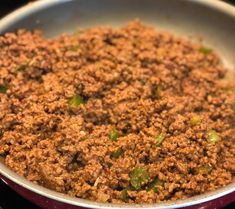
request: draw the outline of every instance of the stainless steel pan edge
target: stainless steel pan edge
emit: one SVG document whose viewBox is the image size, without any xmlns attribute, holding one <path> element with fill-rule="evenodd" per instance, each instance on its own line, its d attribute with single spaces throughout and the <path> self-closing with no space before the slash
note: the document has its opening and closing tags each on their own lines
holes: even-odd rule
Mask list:
<svg viewBox="0 0 235 209">
<path fill-rule="evenodd" d="M 25 188 L 36 193 L 54 200 L 65 203 L 82 207 L 91 208 L 101 208 L 105 209 L 111 208 L 115 209 L 124 208 L 128 209 L 139 208 L 154 208 L 165 209 L 186 207 L 206 202 L 223 196 L 231 193 L 235 191 L 235 182 L 217 190 L 212 192 L 207 192 L 207 193 L 183 200 L 171 201 L 154 204 L 130 204 L 132 205 L 124 204 L 99 203 L 92 201 L 86 200 L 78 198 L 74 198 L 45 188 L 28 181 L 24 178 L 19 176 L 8 168 L 4 164 L 0 162 L 0 174 L 4 176 L 4 177 Z M 0 21 L 0 33 L 6 32 L 11 25 L 30 14 L 44 9 L 59 4 L 71 1 L 72 0 L 41 0 L 30 4 L 26 5 L 11 13 L 2 19 Z M 221 11 L 234 18 L 234 24 L 235 22 L 235 8 L 221 1 L 211 0 L 188 0 L 188 2 L 194 2 L 205 6 L 213 9 Z"/>
</svg>

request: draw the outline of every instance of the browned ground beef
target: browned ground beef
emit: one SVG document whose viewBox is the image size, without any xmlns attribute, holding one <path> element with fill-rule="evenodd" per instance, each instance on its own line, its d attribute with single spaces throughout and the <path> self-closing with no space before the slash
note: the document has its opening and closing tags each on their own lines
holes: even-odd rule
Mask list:
<svg viewBox="0 0 235 209">
<path fill-rule="evenodd" d="M 235 167 L 235 106 L 234 81 L 226 82 L 226 71 L 215 52 L 182 38 L 177 38 L 166 32 L 161 32 L 135 21 L 119 29 L 100 27 L 82 30 L 73 35 L 64 34 L 57 38 L 45 39 L 40 32 L 32 32 L 20 30 L 16 33 L 8 33 L 0 37 L 0 154 L 5 157 L 5 164 L 19 174 L 31 181 L 51 189 L 74 196 L 97 201 L 117 203 L 123 202 L 134 203 L 148 203 L 185 198 L 221 187 L 234 181 Z M 76 104 L 76 99 L 80 99 L 81 104 Z"/>
</svg>

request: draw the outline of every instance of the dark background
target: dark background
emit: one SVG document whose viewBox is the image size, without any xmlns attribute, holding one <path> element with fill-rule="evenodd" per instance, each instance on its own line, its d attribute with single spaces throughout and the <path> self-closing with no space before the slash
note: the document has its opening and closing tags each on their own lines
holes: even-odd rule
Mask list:
<svg viewBox="0 0 235 209">
<path fill-rule="evenodd" d="M 7 186 L 0 180 L 0 209 L 41 209 L 23 198 L 21 197 Z M 0 17 L 4 16 L 4 15 L 18 7 L 28 2 L 30 2 L 30 0 L 0 0 Z M 232 204 L 223 209 L 235 209 L 235 202 Z M 229 0 L 231 1 L 227 1 L 227 2 L 235 4 L 235 0 Z"/>
</svg>

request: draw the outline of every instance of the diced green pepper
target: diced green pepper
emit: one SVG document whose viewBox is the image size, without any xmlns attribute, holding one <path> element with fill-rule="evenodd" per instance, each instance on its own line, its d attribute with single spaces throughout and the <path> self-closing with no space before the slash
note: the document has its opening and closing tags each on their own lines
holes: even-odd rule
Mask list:
<svg viewBox="0 0 235 209">
<path fill-rule="evenodd" d="M 0 154 L 0 157 L 5 158 L 6 158 L 7 155 L 9 155 L 9 152 L 4 152 Z"/>
<path fill-rule="evenodd" d="M 130 173 L 130 182 L 133 187 L 137 190 L 140 190 L 143 185 L 147 184 L 150 178 L 148 172 L 142 167 L 137 167 L 133 169 Z"/>
<path fill-rule="evenodd" d="M 147 191 L 151 191 L 150 190 L 155 188 L 155 186 L 159 185 L 160 186 L 164 186 L 164 182 L 162 181 L 157 177 L 155 178 L 154 179 L 154 180 L 147 185 L 146 188 Z"/>
<path fill-rule="evenodd" d="M 108 162 L 107 164 L 108 168 L 110 168 L 114 165 L 112 163 Z"/>
<path fill-rule="evenodd" d="M 28 66 L 28 64 L 23 64 L 21 65 L 17 68 L 18 73 L 19 72 L 23 72 L 26 71 L 26 70 Z"/>
<path fill-rule="evenodd" d="M 162 98 L 162 92 L 163 94 L 162 89 L 162 87 L 161 86 L 157 86 L 155 90 L 154 91 L 154 98 L 158 100 Z"/>
<path fill-rule="evenodd" d="M 124 202 L 128 202 L 129 198 L 128 191 L 128 189 L 123 189 L 125 190 L 122 190 L 121 194 L 121 198 Z"/>
<path fill-rule="evenodd" d="M 190 123 L 192 126 L 198 125 L 201 121 L 201 117 L 199 115 L 195 115 L 191 118 Z"/>
<path fill-rule="evenodd" d="M 165 133 L 161 133 L 155 137 L 156 142 L 157 146 L 160 146 L 164 140 L 166 135 Z"/>
<path fill-rule="evenodd" d="M 74 36 L 78 35 L 79 33 L 79 31 L 74 31 L 74 33 L 73 31 L 71 35 Z"/>
<path fill-rule="evenodd" d="M 210 173 L 211 173 L 212 169 L 212 166 L 210 164 L 206 164 L 197 168 L 195 169 L 197 170 L 195 170 L 197 174 L 206 175 Z"/>
<path fill-rule="evenodd" d="M 0 93 L 5 94 L 6 93 L 8 88 L 7 87 L 6 85 L 0 85 Z"/>
<path fill-rule="evenodd" d="M 212 143 L 213 144 L 214 144 L 221 140 L 221 138 L 215 130 L 211 130 L 207 132 L 207 138 L 208 142 Z"/>
<path fill-rule="evenodd" d="M 156 187 L 154 187 L 153 190 L 155 193 L 159 193 L 158 188 Z"/>
<path fill-rule="evenodd" d="M 29 59 L 28 61 L 23 64 L 22 64 L 18 67 L 16 71 L 21 72 L 27 71 L 25 70 L 34 63 L 34 59 Z"/>
<path fill-rule="evenodd" d="M 79 106 L 79 105 L 84 103 L 84 99 L 79 95 L 76 95 L 72 97 L 68 102 L 69 106 L 73 108 L 75 108 Z"/>
<path fill-rule="evenodd" d="M 199 51 L 205 55 L 208 55 L 212 53 L 212 49 L 202 46 L 203 47 L 200 47 Z"/>
<path fill-rule="evenodd" d="M 122 148 L 118 148 L 116 151 L 111 154 L 111 158 L 116 159 L 120 157 L 122 155 L 123 155 L 124 152 Z"/>
<path fill-rule="evenodd" d="M 79 48 L 79 46 L 77 45 L 73 45 L 75 46 L 72 46 L 68 49 L 71 51 L 76 52 Z"/>
<path fill-rule="evenodd" d="M 119 136 L 119 134 L 116 128 L 114 128 L 110 131 L 109 136 L 109 138 L 113 141 L 117 141 L 117 140 Z"/>
</svg>

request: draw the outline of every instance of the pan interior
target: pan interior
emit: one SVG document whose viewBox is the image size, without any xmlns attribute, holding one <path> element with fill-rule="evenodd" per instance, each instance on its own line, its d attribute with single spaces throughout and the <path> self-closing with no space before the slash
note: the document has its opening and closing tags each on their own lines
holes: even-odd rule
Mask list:
<svg viewBox="0 0 235 209">
<path fill-rule="evenodd" d="M 220 9 L 203 4 L 201 0 L 197 1 L 177 0 L 179 1 L 163 0 L 124 0 L 92 0 L 94 1 L 79 0 L 73 1 L 64 0 L 60 1 L 51 1 L 50 5 L 18 18 L 9 25 L 0 29 L 0 34 L 9 31 L 13 31 L 18 28 L 37 29 L 42 30 L 47 37 L 57 36 L 63 32 L 72 32 L 78 28 L 86 28 L 100 25 L 117 27 L 125 24 L 129 21 L 137 18 L 144 22 L 161 30 L 172 32 L 177 35 L 188 36 L 196 41 L 200 41 L 214 49 L 220 54 L 226 66 L 230 69 L 235 70 L 235 58 L 233 54 L 235 47 L 234 37 L 235 31 L 235 15 L 232 16 Z"/>
<path fill-rule="evenodd" d="M 40 9 L 36 9 L 23 15 L 19 15 L 14 20 L 2 27 L 0 21 L 0 34 L 10 31 L 14 31 L 19 28 L 34 29 L 42 30 L 46 37 L 54 37 L 64 32 L 72 33 L 78 28 L 86 28 L 101 25 L 119 27 L 136 18 L 138 18 L 146 24 L 156 27 L 158 29 L 171 32 L 177 35 L 189 37 L 196 41 L 200 41 L 204 44 L 214 49 L 221 56 L 224 63 L 232 72 L 230 78 L 234 79 L 235 65 L 235 58 L 234 54 L 235 46 L 234 36 L 235 32 L 235 8 L 233 15 L 215 7 L 211 7 L 202 3 L 205 0 L 180 0 L 176 1 L 168 0 L 118 0 L 94 0 L 90 1 L 86 0 L 75 0 L 71 1 L 65 0 L 58 1 Z M 3 161 L 0 158 L 0 163 Z M 207 1 L 212 2 L 213 0 Z"/>
</svg>

